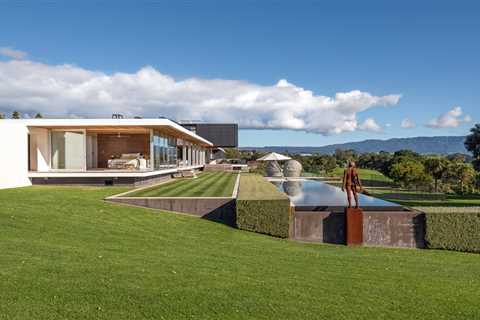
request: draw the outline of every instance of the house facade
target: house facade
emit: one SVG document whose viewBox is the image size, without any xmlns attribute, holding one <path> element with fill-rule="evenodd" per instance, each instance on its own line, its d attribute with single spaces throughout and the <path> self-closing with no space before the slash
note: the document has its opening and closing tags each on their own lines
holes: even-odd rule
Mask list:
<svg viewBox="0 0 480 320">
<path fill-rule="evenodd" d="M 0 120 L 0 147 L 2 151 L 0 158 L 0 188 L 27 186 L 34 184 L 58 184 L 137 185 L 163 179 L 178 171 L 201 169 L 211 158 L 212 143 L 199 135 L 168 119 L 26 119 L 24 120 Z"/>
</svg>

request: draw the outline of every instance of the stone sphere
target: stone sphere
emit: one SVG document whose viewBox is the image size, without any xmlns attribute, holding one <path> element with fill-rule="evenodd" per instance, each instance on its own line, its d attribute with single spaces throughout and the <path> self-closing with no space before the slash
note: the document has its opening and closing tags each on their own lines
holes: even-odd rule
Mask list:
<svg viewBox="0 0 480 320">
<path fill-rule="evenodd" d="M 289 160 L 285 162 L 283 172 L 285 177 L 300 177 L 302 171 L 302 167 L 301 163 L 295 160 Z"/>
<path fill-rule="evenodd" d="M 281 169 L 279 165 L 273 161 L 269 161 L 267 164 L 266 169 L 266 173 L 268 177 L 282 177 L 283 175 Z"/>
</svg>

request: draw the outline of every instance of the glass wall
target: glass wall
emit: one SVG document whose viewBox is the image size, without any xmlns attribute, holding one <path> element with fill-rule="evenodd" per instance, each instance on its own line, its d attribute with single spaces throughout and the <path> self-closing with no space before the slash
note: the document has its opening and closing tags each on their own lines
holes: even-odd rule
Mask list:
<svg viewBox="0 0 480 320">
<path fill-rule="evenodd" d="M 154 129 L 153 138 L 153 149 L 154 157 L 153 155 L 154 163 L 154 169 L 157 170 L 176 167 L 177 159 L 177 154 L 176 139 L 163 134 L 155 130 Z"/>
<path fill-rule="evenodd" d="M 85 144 L 84 133 L 80 131 L 51 131 L 51 169 L 83 170 L 85 166 Z"/>
</svg>

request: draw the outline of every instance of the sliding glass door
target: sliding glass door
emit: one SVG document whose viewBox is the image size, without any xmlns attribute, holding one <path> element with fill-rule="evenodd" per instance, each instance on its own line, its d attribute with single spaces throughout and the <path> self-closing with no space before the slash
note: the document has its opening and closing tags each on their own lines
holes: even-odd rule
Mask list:
<svg viewBox="0 0 480 320">
<path fill-rule="evenodd" d="M 176 139 L 162 134 L 155 130 L 153 133 L 153 149 L 154 169 L 157 170 L 168 168 L 172 168 L 176 167 L 177 157 L 177 152 Z"/>
<path fill-rule="evenodd" d="M 81 170 L 85 169 L 86 154 L 85 149 L 85 135 L 83 131 L 55 131 L 51 131 L 51 168 L 54 169 Z"/>
</svg>

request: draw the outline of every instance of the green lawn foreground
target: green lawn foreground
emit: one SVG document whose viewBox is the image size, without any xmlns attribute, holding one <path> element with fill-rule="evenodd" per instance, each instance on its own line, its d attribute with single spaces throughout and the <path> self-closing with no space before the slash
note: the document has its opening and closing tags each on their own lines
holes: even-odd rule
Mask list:
<svg viewBox="0 0 480 320">
<path fill-rule="evenodd" d="M 228 197 L 232 196 L 233 191 L 238 173 L 222 172 L 204 172 L 199 174 L 197 178 L 186 178 L 176 179 L 160 185 L 140 190 L 136 192 L 130 193 L 126 196 L 135 197 Z"/>
<path fill-rule="evenodd" d="M 135 207 L 121 206 L 101 201 L 106 197 L 127 190 L 123 188 L 95 188 L 38 186 L 11 190 L 0 190 L 0 319 L 436 319 L 480 319 L 480 255 L 432 250 L 386 249 L 298 243 L 239 230 L 198 218 Z"/>
</svg>

